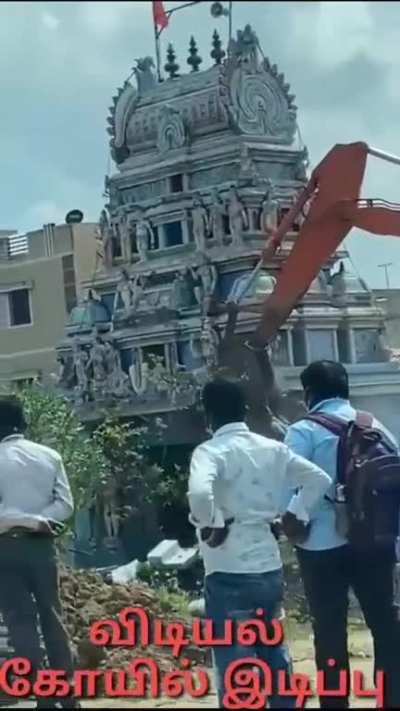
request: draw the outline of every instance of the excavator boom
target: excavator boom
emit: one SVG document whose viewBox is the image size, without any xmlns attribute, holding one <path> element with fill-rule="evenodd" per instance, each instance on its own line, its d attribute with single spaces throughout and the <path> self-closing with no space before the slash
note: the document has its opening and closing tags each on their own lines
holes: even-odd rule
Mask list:
<svg viewBox="0 0 400 711">
<path fill-rule="evenodd" d="M 249 405 L 249 421 L 256 430 L 281 439 L 282 414 L 288 417 L 295 416 L 294 411 L 285 415 L 284 410 L 284 400 L 276 382 L 274 370 L 270 358 L 268 345 L 307 291 L 325 263 L 334 253 L 354 226 L 372 233 L 400 236 L 400 205 L 381 201 L 360 199 L 360 195 L 368 154 L 400 165 L 400 158 L 369 147 L 363 142 L 345 145 L 337 144 L 331 150 L 314 170 L 308 183 L 298 196 L 295 202 L 268 240 L 262 257 L 234 302 L 228 305 L 229 318 L 220 349 L 220 364 L 243 381 L 246 388 Z M 266 300 L 259 325 L 246 347 L 236 329 L 241 300 L 255 277 L 267 261 L 271 259 L 301 214 L 304 219 L 291 252 L 283 266 L 271 295 Z M 308 204 L 307 214 L 304 218 L 304 207 Z"/>
<path fill-rule="evenodd" d="M 371 200 L 360 200 L 360 192 L 365 171 L 368 154 L 400 165 L 400 158 L 369 147 L 363 142 L 345 145 L 339 144 L 334 147 L 314 170 L 309 182 L 267 243 L 263 257 L 255 269 L 261 269 L 263 262 L 274 254 L 302 211 L 305 204 L 310 201 L 310 209 L 301 227 L 292 250 L 282 269 L 272 294 L 267 298 L 261 320 L 253 340 L 255 345 L 264 346 L 273 338 L 318 274 L 323 265 L 334 253 L 354 226 L 374 234 L 400 236 L 400 205 Z"/>
</svg>

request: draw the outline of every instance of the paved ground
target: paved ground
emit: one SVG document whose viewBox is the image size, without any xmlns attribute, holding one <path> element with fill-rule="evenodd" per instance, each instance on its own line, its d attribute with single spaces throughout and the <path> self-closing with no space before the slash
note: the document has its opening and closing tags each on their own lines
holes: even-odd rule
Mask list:
<svg viewBox="0 0 400 711">
<path fill-rule="evenodd" d="M 216 708 L 216 695 L 212 693 L 205 698 L 194 700 L 190 698 L 174 699 L 162 699 L 141 701 L 107 700 L 86 701 L 83 705 L 86 709 L 97 708 L 173 708 L 185 708 L 189 709 L 206 708 Z M 364 672 L 367 684 L 372 686 L 372 644 L 368 633 L 363 629 L 352 630 L 350 640 L 350 649 L 352 656 L 352 668 Z M 315 672 L 313 660 L 312 640 L 308 629 L 302 628 L 295 641 L 290 644 L 294 661 L 295 671 L 307 674 L 313 680 Z M 374 699 L 353 699 L 350 705 L 354 708 L 376 708 L 376 703 Z M 317 699 L 309 699 L 306 708 L 320 708 Z M 34 704 L 24 704 L 13 705 L 13 709 L 34 708 Z"/>
</svg>

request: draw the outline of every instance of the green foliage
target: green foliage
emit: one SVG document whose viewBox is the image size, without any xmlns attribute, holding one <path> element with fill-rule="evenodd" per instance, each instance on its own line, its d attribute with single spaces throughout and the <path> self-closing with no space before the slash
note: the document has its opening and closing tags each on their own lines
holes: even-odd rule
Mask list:
<svg viewBox="0 0 400 711">
<path fill-rule="evenodd" d="M 106 481 L 109 470 L 108 463 L 100 443 L 92 438 L 90 434 L 83 426 L 69 404 L 61 397 L 54 394 L 38 384 L 24 387 L 18 394 L 24 405 L 28 426 L 27 436 L 33 440 L 44 444 L 57 450 L 62 457 L 69 479 L 75 502 L 76 510 L 80 509 L 91 500 L 98 489 Z"/>
<path fill-rule="evenodd" d="M 147 426 L 138 427 L 131 423 L 122 423 L 112 418 L 108 418 L 94 431 L 93 440 L 96 445 L 100 446 L 109 465 L 109 477 L 99 489 L 99 493 L 107 494 L 111 488 L 116 494 L 121 506 L 120 515 L 131 515 L 141 511 L 144 505 L 153 503 L 154 493 L 163 470 L 159 466 L 151 462 L 146 444 Z M 129 501 L 131 505 L 125 505 Z"/>
<path fill-rule="evenodd" d="M 77 512 L 91 504 L 100 504 L 112 497 L 121 517 L 142 515 L 147 508 L 157 506 L 163 510 L 187 512 L 187 467 L 169 466 L 165 469 L 152 461 L 147 440 L 148 428 L 146 424 L 138 425 L 131 421 L 123 422 L 116 415 L 105 414 L 102 423 L 93 429 L 82 424 L 72 406 L 64 397 L 36 383 L 24 387 L 16 393 L 23 403 L 28 423 L 28 438 L 56 449 L 62 456 L 71 486 Z M 192 386 L 181 374 L 175 375 L 168 374 L 155 357 L 151 365 L 152 383 L 172 394 L 189 393 Z M 165 425 L 160 418 L 155 423 L 161 445 Z"/>
<path fill-rule="evenodd" d="M 175 571 L 154 568 L 148 563 L 144 563 L 140 565 L 137 573 L 138 579 L 147 584 L 154 589 L 165 588 L 168 592 L 173 593 L 177 592 L 179 588 L 178 580 Z"/>
<path fill-rule="evenodd" d="M 162 569 L 156 569 L 152 567 L 148 563 L 144 563 L 139 567 L 138 574 L 138 579 L 157 591 L 158 599 L 162 613 L 166 615 L 173 615 L 184 618 L 189 616 L 188 603 L 189 605 L 189 596 L 179 588 L 178 580 L 175 571 L 170 571 Z"/>
<path fill-rule="evenodd" d="M 108 417 L 92 432 L 82 424 L 70 404 L 62 397 L 37 384 L 24 388 L 16 394 L 23 402 L 28 424 L 27 436 L 33 440 L 54 448 L 62 456 L 71 486 L 77 511 L 99 499 L 114 495 L 120 502 L 120 515 L 131 515 L 140 510 L 143 505 L 152 501 L 161 473 L 160 467 L 151 463 L 145 443 L 146 427 L 137 427 L 131 423 L 123 423 L 116 419 Z M 136 507 L 123 506 L 126 501 L 134 501 Z"/>
<path fill-rule="evenodd" d="M 181 466 L 176 465 L 164 471 L 163 476 L 159 481 L 156 494 L 159 504 L 163 507 L 175 507 L 187 509 L 188 468 L 188 466 Z"/>
</svg>

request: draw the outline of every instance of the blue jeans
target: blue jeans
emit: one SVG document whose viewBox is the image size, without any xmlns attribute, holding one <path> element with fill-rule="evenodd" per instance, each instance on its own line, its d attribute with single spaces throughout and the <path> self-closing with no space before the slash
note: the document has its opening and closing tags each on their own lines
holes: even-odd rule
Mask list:
<svg viewBox="0 0 400 711">
<path fill-rule="evenodd" d="M 265 621 L 276 619 L 279 615 L 283 597 L 283 578 L 282 570 L 259 574 L 245 574 L 213 573 L 205 578 L 206 617 L 214 622 L 216 636 L 223 636 L 224 620 L 231 619 L 238 622 L 253 619 L 257 608 L 263 608 L 265 615 Z M 290 656 L 286 645 L 282 643 L 274 646 L 266 646 L 260 643 L 254 646 L 242 646 L 236 640 L 232 646 L 214 646 L 213 654 L 219 703 L 219 708 L 224 708 L 223 699 L 225 691 L 224 680 L 226 670 L 231 663 L 238 660 L 251 657 L 266 662 L 272 671 L 284 670 L 289 676 L 292 672 Z M 294 708 L 296 699 L 289 697 L 282 698 L 275 694 L 268 698 L 269 708 Z"/>
</svg>

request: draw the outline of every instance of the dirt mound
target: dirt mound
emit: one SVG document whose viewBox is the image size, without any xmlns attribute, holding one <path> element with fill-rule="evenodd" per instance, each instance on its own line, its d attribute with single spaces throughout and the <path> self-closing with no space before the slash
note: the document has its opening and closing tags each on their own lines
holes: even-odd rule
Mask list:
<svg viewBox="0 0 400 711">
<path fill-rule="evenodd" d="M 166 621 L 179 621 L 184 623 L 190 637 L 189 620 L 184 620 L 172 615 L 165 615 L 162 611 L 157 592 L 141 582 L 127 585 L 109 585 L 97 574 L 87 571 L 79 571 L 63 568 L 60 575 L 61 595 L 65 623 L 76 650 L 79 667 L 89 669 L 104 667 L 115 669 L 126 665 L 136 657 L 150 656 L 158 663 L 160 670 L 166 671 L 178 668 L 177 660 L 173 658 L 171 649 L 167 647 L 159 648 L 152 645 L 145 648 L 104 648 L 93 646 L 89 640 L 89 629 L 92 624 L 102 619 L 117 619 L 119 612 L 125 607 L 144 607 L 148 613 L 150 621 L 155 617 L 162 618 Z M 195 663 L 206 664 L 206 652 L 190 646 L 184 649 L 183 656 L 190 659 Z"/>
</svg>

